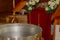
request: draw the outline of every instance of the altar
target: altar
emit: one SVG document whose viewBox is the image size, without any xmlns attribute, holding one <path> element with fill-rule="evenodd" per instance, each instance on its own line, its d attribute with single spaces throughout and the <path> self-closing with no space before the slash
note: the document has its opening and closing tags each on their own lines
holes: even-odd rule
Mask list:
<svg viewBox="0 0 60 40">
<path fill-rule="evenodd" d="M 26 15 L 24 14 L 24 15 L 22 15 L 20 13 L 21 10 L 26 8 L 26 2 L 27 2 L 26 0 L 18 0 L 18 1 L 16 0 L 15 2 L 17 3 L 14 5 L 16 7 L 9 11 L 13 11 L 12 13 L 10 12 L 11 13 L 11 15 L 10 14 L 8 14 L 9 16 L 6 16 L 6 14 L 4 14 L 5 16 L 4 17 L 6 16 L 6 21 L 8 23 L 13 21 L 11 19 L 13 19 L 15 17 L 18 19 L 18 22 L 17 23 L 19 22 L 19 23 L 22 23 L 23 22 L 23 23 L 34 24 L 34 25 L 37 25 L 42 27 L 42 37 L 44 40 L 51 40 L 51 23 L 54 20 L 54 25 L 56 25 L 57 23 L 60 24 L 60 21 L 59 21 L 60 19 L 58 18 L 60 16 L 60 14 L 58 14 L 59 15 L 58 17 L 56 15 L 57 15 L 56 13 L 58 13 L 57 11 L 55 14 L 52 15 L 52 13 L 49 14 L 46 13 L 45 8 L 42 7 L 38 7 L 38 8 L 36 7 L 34 8 L 34 10 L 32 10 L 33 11 L 28 13 Z M 40 2 L 46 2 L 50 0 L 42 0 Z M 18 12 L 19 15 L 13 15 L 13 12 L 14 12 L 14 14 L 17 14 L 16 12 Z M 60 6 L 57 9 L 59 9 L 60 10 L 59 8 Z M 14 16 L 14 17 L 11 16 Z M 24 17 L 22 18 L 22 17 Z M 12 4 L 11 4 L 12 5 Z M 9 12 L 8 13 L 9 13 Z M 56 16 L 56 17 L 55 16 Z M 11 17 L 12 17 L 12 18 Z M 52 18 L 51 18 L 52 17 Z M 56 18 L 57 17 L 57 18 Z M 11 19 L 10 19 L 11 18 Z M 21 20 L 22 19 L 22 20 Z M 57 22 L 56 22 L 57 21 Z"/>
</svg>

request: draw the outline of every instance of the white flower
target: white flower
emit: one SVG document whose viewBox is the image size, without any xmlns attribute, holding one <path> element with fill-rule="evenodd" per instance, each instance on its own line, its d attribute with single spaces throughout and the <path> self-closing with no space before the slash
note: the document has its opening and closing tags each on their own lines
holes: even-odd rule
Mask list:
<svg viewBox="0 0 60 40">
<path fill-rule="evenodd" d="M 36 0 L 32 0 L 30 1 L 34 1 Z"/>
<path fill-rule="evenodd" d="M 26 4 L 27 5 L 29 5 L 27 1 Z"/>
<path fill-rule="evenodd" d="M 38 0 L 34 0 L 38 3 L 40 1 Z"/>
<path fill-rule="evenodd" d="M 35 1 L 32 1 L 32 5 L 35 5 L 36 4 Z"/>
<path fill-rule="evenodd" d="M 54 7 L 51 7 L 51 9 L 54 9 Z"/>
<path fill-rule="evenodd" d="M 55 4 L 55 2 L 51 2 L 50 6 L 53 7 Z"/>
<path fill-rule="evenodd" d="M 29 0 L 29 4 L 32 4 L 31 0 L 30 2 Z"/>
<path fill-rule="evenodd" d="M 48 4 L 50 5 L 52 2 L 53 1 L 49 1 Z"/>
<path fill-rule="evenodd" d="M 49 9 L 50 8 L 46 7 L 45 10 L 48 11 Z"/>
<path fill-rule="evenodd" d="M 56 1 L 60 1 L 60 0 L 56 0 Z"/>
<path fill-rule="evenodd" d="M 32 10 L 32 7 L 29 7 L 28 10 Z"/>
<path fill-rule="evenodd" d="M 60 1 L 58 0 L 56 0 L 55 3 L 58 4 L 59 4 Z"/>
<path fill-rule="evenodd" d="M 56 1 L 54 0 L 49 0 L 52 1 Z"/>
<path fill-rule="evenodd" d="M 49 7 L 52 9 L 54 9 L 54 7 Z"/>
</svg>

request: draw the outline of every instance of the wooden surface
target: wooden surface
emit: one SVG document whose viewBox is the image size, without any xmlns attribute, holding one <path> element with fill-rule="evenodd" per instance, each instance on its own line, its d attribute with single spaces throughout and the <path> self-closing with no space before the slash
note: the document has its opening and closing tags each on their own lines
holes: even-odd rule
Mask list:
<svg viewBox="0 0 60 40">
<path fill-rule="evenodd" d="M 9 13 L 12 9 L 12 4 L 13 6 L 12 1 L 13 0 L 0 0 L 0 12 L 8 12 L 9 10 Z"/>
<path fill-rule="evenodd" d="M 53 19 L 60 17 L 60 5 L 59 5 L 56 10 L 53 14 L 51 20 L 55 20 Z"/>
<path fill-rule="evenodd" d="M 56 10 L 52 16 L 51 20 L 54 20 L 54 29 L 53 40 L 55 40 L 55 35 L 56 25 L 60 25 L 60 5 L 59 5 Z"/>
<path fill-rule="evenodd" d="M 16 20 L 15 18 L 16 23 L 27 23 L 27 15 L 16 15 Z M 13 15 L 8 15 L 10 16 L 0 17 L 0 24 L 3 23 L 12 23 Z"/>
<path fill-rule="evenodd" d="M 56 18 L 54 21 L 54 31 L 53 36 L 53 40 L 55 40 L 56 34 L 55 36 L 56 32 L 56 28 L 57 26 L 55 25 L 60 25 L 60 18 Z"/>
<path fill-rule="evenodd" d="M 59 19 L 55 19 L 56 21 L 56 25 L 59 24 L 60 26 L 60 17 Z"/>
<path fill-rule="evenodd" d="M 20 2 L 19 2 L 13 10 L 13 11 L 18 12 L 20 12 L 22 8 L 26 5 L 26 1 L 22 1 Z"/>
</svg>

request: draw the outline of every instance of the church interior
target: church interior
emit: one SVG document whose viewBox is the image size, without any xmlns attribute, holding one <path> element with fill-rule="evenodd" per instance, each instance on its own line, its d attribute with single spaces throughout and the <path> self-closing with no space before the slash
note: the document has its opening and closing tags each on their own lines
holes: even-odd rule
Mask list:
<svg viewBox="0 0 60 40">
<path fill-rule="evenodd" d="M 60 0 L 0 0 L 0 28 L 1 26 L 1 25 L 10 24 L 18 23 L 16 24 L 20 23 L 25 24 L 29 24 L 36 25 L 41 27 L 42 31 L 37 38 L 38 39 L 35 38 L 36 39 L 32 39 L 33 37 L 29 39 L 25 39 L 28 40 L 60 40 L 60 35 L 59 37 L 60 33 L 59 34 L 60 30 L 60 25 L 59 27 L 60 23 Z M 20 40 L 18 39 L 11 39 L 14 40 Z M 10 39 L 5 39 L 6 40 L 12 40 Z M 22 40 L 26 40 L 24 39 L 19 39 Z M 0 40 L 2 40 L 1 38 Z M 0 29 L 1 30 L 1 27 Z M 37 29 L 38 31 L 38 28 Z M 59 30 L 58 31 L 58 29 L 59 29 Z M 24 31 L 25 31 L 25 30 L 24 29 Z M 12 30 L 12 32 L 13 32 L 13 31 Z M 33 31 L 33 33 L 34 33 L 34 32 Z M 28 35 L 28 34 L 27 33 L 27 35 Z M 38 38 L 38 37 L 39 37 L 40 38 Z M 1 34 L 1 32 L 0 33 Z M 0 36 L 1 36 L 1 35 L 0 35 Z M 4 39 L 3 39 L 3 40 L 4 40 Z"/>
</svg>

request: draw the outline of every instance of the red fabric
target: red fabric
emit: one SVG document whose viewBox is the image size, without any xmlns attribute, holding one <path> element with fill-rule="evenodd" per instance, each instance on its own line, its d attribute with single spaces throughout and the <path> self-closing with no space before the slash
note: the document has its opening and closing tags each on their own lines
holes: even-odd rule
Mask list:
<svg viewBox="0 0 60 40">
<path fill-rule="evenodd" d="M 29 15 L 31 15 L 31 24 L 38 25 L 38 13 L 37 9 L 34 9 L 28 16 L 28 24 L 29 22 Z"/>
<path fill-rule="evenodd" d="M 28 24 L 29 22 L 29 15 L 31 15 L 31 24 L 39 25 L 38 24 L 38 15 L 40 15 L 39 18 L 39 23 L 42 28 L 43 32 L 42 30 L 42 35 L 44 39 L 45 40 L 51 40 L 51 14 L 46 14 L 45 10 L 43 9 L 45 8 L 36 8 L 31 12 L 32 13 L 28 15 Z"/>
</svg>

